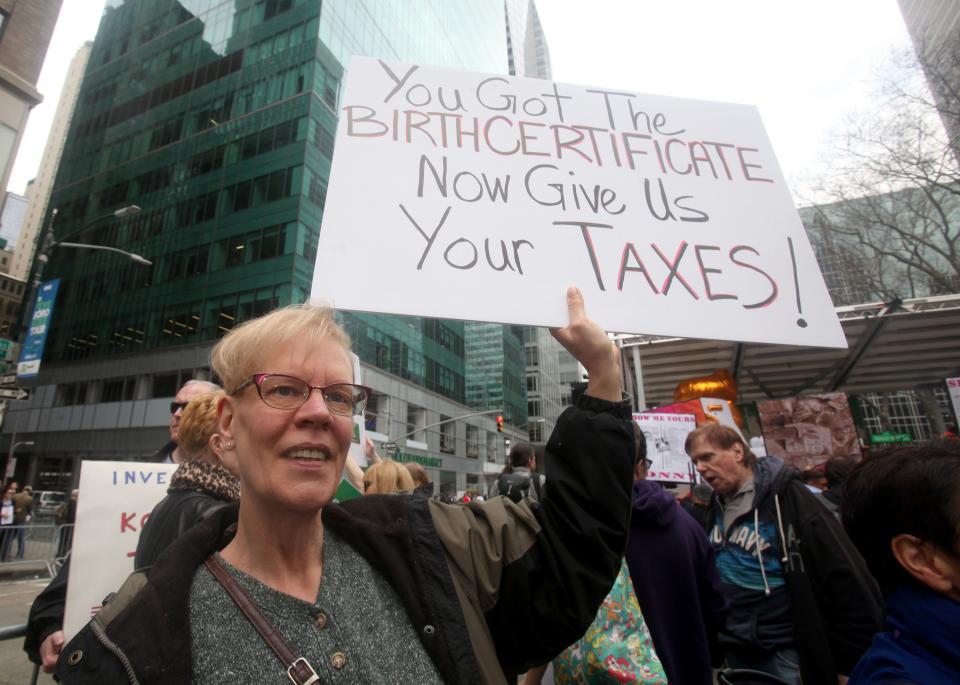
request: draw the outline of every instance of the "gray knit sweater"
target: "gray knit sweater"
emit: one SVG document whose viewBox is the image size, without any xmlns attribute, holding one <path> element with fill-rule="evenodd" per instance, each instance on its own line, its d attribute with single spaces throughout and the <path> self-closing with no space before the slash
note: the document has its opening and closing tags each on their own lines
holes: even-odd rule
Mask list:
<svg viewBox="0 0 960 685">
<path fill-rule="evenodd" d="M 316 601 L 312 604 L 272 589 L 221 560 L 296 654 L 307 659 L 323 683 L 441 683 L 440 677 L 421 644 L 396 593 L 366 560 L 343 540 L 326 530 L 324 534 L 324 570 Z M 195 573 L 190 593 L 190 625 L 194 683 L 217 685 L 228 683 L 289 683 L 285 668 L 204 565 Z"/>
</svg>

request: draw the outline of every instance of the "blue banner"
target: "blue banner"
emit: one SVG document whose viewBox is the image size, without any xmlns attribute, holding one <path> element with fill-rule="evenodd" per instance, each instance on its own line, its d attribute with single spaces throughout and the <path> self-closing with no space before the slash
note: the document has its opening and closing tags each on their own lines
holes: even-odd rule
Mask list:
<svg viewBox="0 0 960 685">
<path fill-rule="evenodd" d="M 17 367 L 17 378 L 35 377 L 38 373 L 51 320 L 57 292 L 60 284 L 60 279 L 54 279 L 41 284 L 38 290 L 29 326 L 29 331 L 24 341 Z"/>
</svg>

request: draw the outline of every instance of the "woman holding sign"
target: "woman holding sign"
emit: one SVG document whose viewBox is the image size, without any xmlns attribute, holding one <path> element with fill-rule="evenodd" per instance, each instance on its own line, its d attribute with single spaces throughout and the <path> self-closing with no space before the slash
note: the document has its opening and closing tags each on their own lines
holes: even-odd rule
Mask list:
<svg viewBox="0 0 960 685">
<path fill-rule="evenodd" d="M 585 397 L 561 415 L 547 448 L 546 463 L 550 488 L 537 508 L 500 497 L 466 506 L 446 505 L 420 494 L 361 497 L 339 504 L 333 502 L 353 433 L 353 417 L 363 413 L 369 390 L 354 382 L 347 337 L 329 311 L 305 306 L 279 310 L 231 330 L 214 349 L 212 364 L 228 392 L 219 407 L 219 433 L 237 463 L 242 493 L 239 506 L 227 507 L 175 540 L 147 574 L 135 574 L 87 627 L 64 648 L 56 673 L 65 683 L 302 683 L 321 682 L 502 683 L 531 664 L 545 662 L 584 633 L 617 573 L 627 534 L 634 450 L 628 403 L 622 401 L 616 351 L 600 328 L 586 317 L 578 289 L 568 292 L 570 324 L 553 335 L 587 367 L 591 381 Z"/>
</svg>

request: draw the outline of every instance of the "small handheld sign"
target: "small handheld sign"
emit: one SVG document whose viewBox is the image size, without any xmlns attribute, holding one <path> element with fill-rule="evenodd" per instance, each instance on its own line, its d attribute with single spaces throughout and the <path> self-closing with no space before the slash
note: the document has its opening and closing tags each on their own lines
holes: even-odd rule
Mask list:
<svg viewBox="0 0 960 685">
<path fill-rule="evenodd" d="M 118 589 L 134 568 L 133 560 L 142 528 L 156 504 L 166 496 L 171 478 L 178 465 L 140 462 L 118 462 L 86 460 L 82 461 L 63 630 L 67 641 L 83 627 L 101 607 L 104 597 Z"/>
</svg>

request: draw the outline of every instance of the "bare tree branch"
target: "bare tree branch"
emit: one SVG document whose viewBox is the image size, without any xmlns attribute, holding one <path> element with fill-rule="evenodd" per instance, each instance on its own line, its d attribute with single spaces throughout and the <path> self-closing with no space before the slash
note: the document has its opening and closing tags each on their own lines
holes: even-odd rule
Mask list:
<svg viewBox="0 0 960 685">
<path fill-rule="evenodd" d="M 817 197 L 827 199 L 801 211 L 822 264 L 829 259 L 830 270 L 823 268 L 837 305 L 873 300 L 960 292 L 960 87 L 960 41 L 949 41 L 945 48 L 921 50 L 919 58 L 906 52 L 896 55 L 878 76 L 877 104 L 872 111 L 851 121 L 836 142 L 837 156 L 828 174 L 824 174 L 813 187 Z"/>
</svg>

